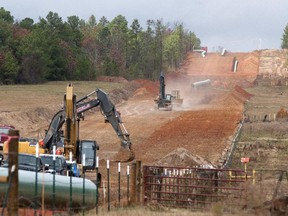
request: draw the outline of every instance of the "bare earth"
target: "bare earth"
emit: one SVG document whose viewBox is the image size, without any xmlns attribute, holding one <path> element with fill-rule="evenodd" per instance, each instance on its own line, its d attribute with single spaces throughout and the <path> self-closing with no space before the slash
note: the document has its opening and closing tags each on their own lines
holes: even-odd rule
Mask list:
<svg viewBox="0 0 288 216">
<path fill-rule="evenodd" d="M 222 153 L 228 146 L 231 139 L 243 114 L 243 104 L 249 96 L 241 87 L 249 87 L 256 77 L 258 68 L 259 58 L 258 53 L 229 53 L 225 56 L 215 53 L 208 54 L 204 59 L 199 53 L 191 53 L 179 70 L 168 74 L 166 78 L 166 93 L 179 88 L 181 97 L 184 101 L 181 107 L 174 107 L 172 111 L 157 110 L 154 101 L 158 93 L 158 83 L 144 80 L 125 82 L 125 87 L 137 83 L 138 88 L 134 91 L 130 90 L 131 95 L 128 100 L 124 100 L 116 105 L 120 112 L 125 125 L 130 135 L 137 161 L 141 160 L 143 164 L 154 164 L 168 154 L 180 148 L 184 148 L 193 154 L 201 157 L 217 166 Z M 36 86 L 34 94 L 22 92 L 20 86 L 19 94 L 14 97 L 5 98 L 5 93 L 2 89 L 1 96 L 2 100 L 0 111 L 0 120 L 2 124 L 11 124 L 20 130 L 21 136 L 41 137 L 48 126 L 53 115 L 60 109 L 63 102 L 63 95 L 58 92 L 53 92 L 53 85 L 51 89 L 51 94 L 46 93 L 45 97 L 36 95 L 42 90 Z M 119 149 L 120 143 L 111 126 L 105 123 L 99 111 L 89 111 L 86 115 L 85 120 L 81 122 L 80 139 L 95 139 L 100 146 L 99 158 L 112 160 Z M 207 88 L 191 89 L 191 83 L 199 81 L 210 78 L 212 86 Z M 232 62 L 235 55 L 240 62 L 237 73 L 231 72 Z M 75 82 L 74 89 L 76 93 L 80 87 L 83 92 L 82 85 Z M 63 83 L 59 83 L 65 92 L 66 87 Z M 124 82 L 121 78 L 118 82 Z M 117 96 L 117 92 L 112 93 Z"/>
</svg>

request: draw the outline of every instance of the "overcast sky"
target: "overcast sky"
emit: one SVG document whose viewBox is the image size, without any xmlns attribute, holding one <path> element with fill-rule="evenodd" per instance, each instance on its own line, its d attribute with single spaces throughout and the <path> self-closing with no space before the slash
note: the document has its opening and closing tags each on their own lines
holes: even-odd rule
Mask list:
<svg viewBox="0 0 288 216">
<path fill-rule="evenodd" d="M 45 18 L 49 11 L 56 12 L 65 22 L 67 17 L 75 15 L 86 21 L 93 14 L 98 22 L 103 15 L 110 21 L 118 15 L 122 15 L 126 18 L 130 25 L 133 19 L 138 19 L 142 27 L 146 30 L 146 20 L 151 19 L 155 20 L 161 19 L 166 23 L 182 22 L 187 30 L 194 32 L 201 41 L 202 46 L 208 46 L 208 51 L 215 51 L 218 46 L 224 47 L 228 50 L 241 52 L 252 51 L 258 49 L 280 49 L 281 45 L 281 41 L 285 26 L 288 24 L 288 0 L 0 0 L 0 6 L 11 12 L 15 20 L 21 20 L 27 17 L 31 18 L 37 23 L 40 17 Z"/>
</svg>

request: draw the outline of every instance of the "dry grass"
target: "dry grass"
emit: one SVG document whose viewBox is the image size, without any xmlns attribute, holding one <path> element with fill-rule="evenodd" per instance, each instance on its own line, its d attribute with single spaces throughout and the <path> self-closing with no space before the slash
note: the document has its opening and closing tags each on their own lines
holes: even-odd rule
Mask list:
<svg viewBox="0 0 288 216">
<path fill-rule="evenodd" d="M 66 86 L 71 82 L 74 87 L 74 89 L 80 97 L 84 96 L 88 93 L 92 92 L 98 88 L 102 89 L 108 92 L 114 89 L 121 88 L 125 85 L 124 84 L 112 82 L 85 81 L 73 81 L 75 82 L 67 81 L 57 81 L 53 82 L 49 82 L 44 84 L 34 85 L 0 85 L 0 98 L 3 99 L 8 96 L 17 99 L 21 98 L 25 93 L 25 98 L 42 97 L 53 97 L 58 96 L 62 98 L 64 93 L 66 92 Z"/>
<path fill-rule="evenodd" d="M 44 84 L 34 85 L 0 85 L 0 100 L 2 101 L 1 106 L 1 111 L 9 111 L 18 110 L 21 108 L 29 109 L 30 108 L 35 108 L 35 104 L 40 107 L 49 107 L 57 105 L 62 105 L 63 101 L 63 97 L 66 92 L 67 85 L 71 82 L 67 81 L 57 81 L 53 82 L 49 82 Z M 120 89 L 124 87 L 124 84 L 119 83 L 115 83 L 92 81 L 74 81 L 73 83 L 74 91 L 77 97 L 77 100 L 85 96 L 90 93 L 99 88 L 103 90 L 108 93 L 114 89 Z M 41 102 L 39 105 L 39 100 Z"/>
<path fill-rule="evenodd" d="M 154 209 L 149 207 L 137 206 L 135 207 L 122 208 L 112 209 L 112 210 L 108 212 L 107 209 L 99 209 L 99 215 L 112 216 L 136 216 L 134 215 L 141 216 L 156 216 L 165 215 L 169 216 L 170 215 L 193 216 L 209 216 L 216 215 L 212 213 L 214 212 L 206 211 L 194 211 L 182 209 L 171 209 L 162 207 L 158 209 Z M 85 213 L 85 215 L 95 215 L 95 210 L 91 210 L 90 212 Z"/>
</svg>

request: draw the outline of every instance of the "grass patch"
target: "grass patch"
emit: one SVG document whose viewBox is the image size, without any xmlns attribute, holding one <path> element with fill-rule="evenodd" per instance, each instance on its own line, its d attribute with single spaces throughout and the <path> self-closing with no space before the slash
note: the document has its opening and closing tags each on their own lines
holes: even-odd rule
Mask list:
<svg viewBox="0 0 288 216">
<path fill-rule="evenodd" d="M 79 96 L 84 96 L 89 93 L 97 89 L 98 88 L 103 89 L 103 90 L 108 92 L 114 89 L 120 88 L 124 88 L 124 84 L 120 83 L 111 82 L 85 81 L 73 81 L 75 82 L 67 81 L 56 81 L 54 82 L 49 82 L 44 84 L 32 85 L 5 85 L 0 86 L 0 97 L 10 95 L 15 95 L 20 96 L 24 94 L 22 93 L 28 94 L 32 93 L 36 95 L 42 96 L 51 95 L 59 95 L 63 96 L 63 92 L 64 94 L 66 92 L 66 88 L 69 83 L 72 83 L 75 93 L 79 94 Z"/>
<path fill-rule="evenodd" d="M 31 107 L 35 107 L 36 102 L 37 106 L 48 107 L 55 106 L 60 106 L 63 104 L 63 100 L 66 90 L 67 85 L 72 82 L 67 81 L 56 81 L 54 82 L 49 82 L 44 84 L 32 85 L 5 85 L 0 86 L 0 97 L 1 101 L 5 101 L 5 103 L 2 103 L 1 106 L 2 111 L 19 109 L 19 107 L 23 107 L 27 108 Z M 103 90 L 108 93 L 114 89 L 121 89 L 125 87 L 125 84 L 121 83 L 109 82 L 87 81 L 76 81 L 72 83 L 74 92 L 76 95 L 77 100 L 83 97 L 99 88 Z"/>
</svg>

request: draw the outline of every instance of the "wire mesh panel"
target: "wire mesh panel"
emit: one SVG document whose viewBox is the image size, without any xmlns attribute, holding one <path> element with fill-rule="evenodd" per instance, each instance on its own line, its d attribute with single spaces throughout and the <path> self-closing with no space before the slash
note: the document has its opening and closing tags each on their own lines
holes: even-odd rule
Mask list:
<svg viewBox="0 0 288 216">
<path fill-rule="evenodd" d="M 239 199 L 245 199 L 245 184 L 246 180 L 244 171 L 240 170 L 209 169 L 196 167 L 191 168 L 179 167 L 169 167 L 147 166 L 143 167 L 144 198 L 145 202 L 156 202 L 162 205 L 171 207 L 194 208 L 201 208 L 224 199 L 230 196 L 231 197 Z"/>
</svg>

